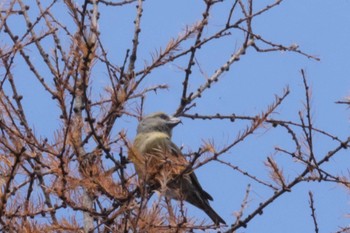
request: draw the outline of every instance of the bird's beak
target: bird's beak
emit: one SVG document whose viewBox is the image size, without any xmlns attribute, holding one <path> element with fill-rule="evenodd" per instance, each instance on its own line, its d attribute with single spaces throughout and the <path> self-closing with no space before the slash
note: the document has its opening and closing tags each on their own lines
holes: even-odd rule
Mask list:
<svg viewBox="0 0 350 233">
<path fill-rule="evenodd" d="M 174 127 L 180 123 L 182 123 L 180 119 L 175 117 L 170 117 L 169 121 L 167 123 L 169 126 Z"/>
</svg>

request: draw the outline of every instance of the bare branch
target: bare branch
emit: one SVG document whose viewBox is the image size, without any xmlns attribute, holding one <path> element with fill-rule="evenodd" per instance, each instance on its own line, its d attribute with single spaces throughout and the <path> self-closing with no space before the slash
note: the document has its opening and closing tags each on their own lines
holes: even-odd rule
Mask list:
<svg viewBox="0 0 350 233">
<path fill-rule="evenodd" d="M 313 221 L 315 229 L 315 233 L 318 233 L 319 231 L 318 225 L 316 217 L 316 211 L 314 205 L 313 193 L 310 190 L 309 195 L 309 201 L 311 212 L 311 214 Z"/>
</svg>

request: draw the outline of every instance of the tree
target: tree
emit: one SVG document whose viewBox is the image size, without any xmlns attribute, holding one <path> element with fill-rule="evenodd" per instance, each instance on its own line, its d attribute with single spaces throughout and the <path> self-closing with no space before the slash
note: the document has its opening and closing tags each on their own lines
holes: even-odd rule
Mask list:
<svg viewBox="0 0 350 233">
<path fill-rule="evenodd" d="M 285 196 L 295 194 L 294 189 L 306 183 L 314 182 L 319 186 L 334 183 L 349 190 L 349 177 L 337 169 L 329 170 L 327 164 L 349 147 L 350 138 L 343 138 L 314 126 L 310 87 L 304 69 L 300 73 L 304 103 L 303 109 L 295 111 L 282 119 L 277 114 L 283 106 L 290 107 L 287 100 L 291 90 L 287 87 L 279 91 L 273 101 L 274 92 L 266 98 L 272 100 L 267 107 L 262 106 L 253 114 L 228 113 L 233 111 L 228 105 L 223 112 L 213 113 L 205 98 L 214 94 L 209 91 L 224 81 L 224 76 L 234 76 L 235 65 L 255 54 L 277 52 L 287 52 L 318 61 L 317 57 L 304 52 L 295 44 L 285 45 L 271 41 L 255 31 L 253 22 L 278 7 L 284 0 L 272 1 L 264 6 L 260 1 L 246 0 L 225 1 L 219 0 L 205 0 L 196 4 L 195 12 L 201 11 L 201 16 L 193 23 L 188 23 L 180 34 L 168 40 L 165 46 L 159 45 L 147 60 L 147 38 L 141 38 L 145 30 L 152 30 L 152 26 L 143 24 L 144 14 L 153 2 L 138 0 L 112 1 L 98 0 L 82 1 L 34 1 L 29 4 L 21 0 L 2 1 L 0 28 L 1 35 L 0 138 L 0 186 L 0 228 L 2 232 L 186 232 L 209 229 L 235 232 L 247 227 L 275 202 Z M 206 129 L 209 120 L 215 124 L 234 125 L 237 130 L 233 133 L 229 130 L 229 139 L 224 143 L 218 143 L 222 138 L 203 137 L 199 148 L 187 144 L 183 150 L 196 171 L 208 166 L 219 166 L 229 170 L 246 181 L 240 208 L 235 210 L 235 220 L 230 219 L 229 226 L 219 227 L 188 214 L 187 206 L 177 202 L 165 203 L 161 194 L 158 199 L 150 192 L 140 192 L 138 179 L 126 155 L 131 145 L 136 123 L 151 106 L 167 106 L 170 98 L 174 116 L 182 117 L 188 123 L 192 120 Z M 284 140 L 282 145 L 273 148 L 273 154 L 263 156 L 264 164 L 257 159 L 252 161 L 258 164 L 259 173 L 244 166 L 227 155 L 243 143 L 268 130 Z M 313 224 L 315 233 L 320 231 L 313 191 L 308 193 L 309 204 L 304 207 L 310 211 L 311 217 L 307 221 Z M 262 202 L 249 205 L 252 187 L 262 192 L 265 198 Z M 216 54 L 207 49 L 226 44 L 224 51 Z M 180 78 L 156 78 L 171 71 Z M 217 90 L 213 93 L 218 97 L 224 92 L 233 99 L 235 93 Z M 319 138 L 329 143 L 326 149 L 317 147 Z M 350 231 L 348 226 L 340 226 L 338 233 Z M 203 56 L 209 56 L 209 63 L 203 61 Z M 221 8 L 219 19 L 214 17 Z M 118 28 L 113 23 L 126 26 Z M 192 129 L 186 125 L 189 135 Z M 112 37 L 112 31 L 119 32 Z M 110 42 L 111 37 L 118 40 Z"/>
</svg>

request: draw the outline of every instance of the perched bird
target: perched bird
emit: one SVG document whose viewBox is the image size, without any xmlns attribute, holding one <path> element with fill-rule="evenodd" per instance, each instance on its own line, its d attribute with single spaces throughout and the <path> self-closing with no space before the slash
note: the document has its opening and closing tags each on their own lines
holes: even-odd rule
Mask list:
<svg viewBox="0 0 350 233">
<path fill-rule="evenodd" d="M 137 135 L 132 146 L 129 150 L 128 157 L 133 163 L 140 180 L 144 182 L 151 187 L 156 187 L 161 192 L 163 191 L 166 197 L 178 200 L 184 200 L 199 208 L 205 212 L 213 221 L 217 226 L 221 223 L 226 224 L 225 222 L 211 207 L 208 200 L 214 200 L 201 186 L 195 174 L 192 169 L 190 164 L 183 155 L 179 148 L 171 141 L 172 129 L 181 122 L 179 118 L 172 117 L 162 112 L 156 112 L 145 117 L 139 124 L 137 130 Z"/>
</svg>

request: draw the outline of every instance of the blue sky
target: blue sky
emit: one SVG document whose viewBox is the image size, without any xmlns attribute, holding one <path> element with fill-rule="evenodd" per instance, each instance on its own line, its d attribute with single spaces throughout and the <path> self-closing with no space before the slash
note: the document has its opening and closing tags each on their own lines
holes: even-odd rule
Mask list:
<svg viewBox="0 0 350 233">
<path fill-rule="evenodd" d="M 237 63 L 210 89 L 196 102 L 197 106 L 191 112 L 206 114 L 222 113 L 252 116 L 259 113 L 274 101 L 274 94 L 281 95 L 284 87 L 290 86 L 291 94 L 273 116 L 278 119 L 298 121 L 298 111 L 303 109 L 304 99 L 303 83 L 301 78 L 300 69 L 304 69 L 312 90 L 312 109 L 314 125 L 345 140 L 349 134 L 349 111 L 345 106 L 335 104 L 335 101 L 341 100 L 350 95 L 350 68 L 349 64 L 350 44 L 350 1 L 344 0 L 333 1 L 319 0 L 285 0 L 281 5 L 254 19 L 253 28 L 256 33 L 273 42 L 285 45 L 298 44 L 301 50 L 309 54 L 319 57 L 320 61 L 312 60 L 298 54 L 286 52 L 258 53 L 252 48 L 248 49 L 247 54 Z M 320 232 L 336 232 L 339 226 L 346 226 L 350 221 L 345 215 L 350 213 L 350 200 L 349 191 L 334 184 L 303 183 L 280 198 L 264 210 L 264 214 L 251 221 L 246 229 L 241 229 L 237 232 L 314 232 L 308 201 L 308 192 L 313 191 Z M 161 47 L 165 47 L 169 39 L 177 37 L 187 25 L 200 20 L 204 5 L 199 1 L 179 0 L 175 1 L 149 0 L 144 2 L 144 13 L 141 24 L 140 45 L 137 66 L 138 71 L 144 66 L 144 62 L 151 59 L 151 54 Z M 227 167 L 214 162 L 198 169 L 196 173 L 203 186 L 214 198 L 213 207 L 229 224 L 234 222 L 233 212 L 239 210 L 247 185 L 252 184 L 246 215 L 273 194 L 269 191 Z M 275 146 L 290 148 L 289 137 L 281 129 L 258 129 L 259 131 L 221 157 L 257 176 L 268 178 L 268 170 L 263 164 L 267 156 L 273 155 Z M 217 147 L 221 147 L 233 140 L 244 127 L 247 122 L 195 121 L 183 118 L 183 124 L 174 129 L 173 140 L 187 151 L 196 151 L 204 140 L 214 140 Z M 116 64 L 121 65 L 127 48 L 130 48 L 133 31 L 132 23 L 135 12 L 134 6 L 122 8 L 107 8 L 101 6 L 100 26 L 101 36 L 110 57 Z M 182 83 L 185 73 L 177 67 L 186 64 L 186 58 L 174 63 L 167 65 L 153 72 L 143 84 L 144 88 L 159 83 L 167 83 L 170 89 L 147 95 L 145 101 L 145 114 L 161 110 L 172 114 L 178 107 L 182 88 Z M 27 79 L 24 71 L 17 70 L 23 77 L 20 82 L 21 90 L 25 94 L 24 103 L 28 108 L 28 114 L 37 132 L 45 137 L 53 138 L 52 130 L 59 127 L 57 107 L 46 94 L 40 94 L 42 89 L 31 79 Z M 211 42 L 199 51 L 196 58 L 206 74 L 210 76 L 219 66 L 223 64 L 242 41 L 242 36 L 236 31 L 237 35 Z M 232 1 L 226 1 L 215 8 L 208 29 L 204 31 L 204 36 L 208 35 L 224 25 L 227 12 Z M 350 160 L 346 150 L 327 163 L 328 171 L 341 175 L 347 175 Z M 292 179 L 302 167 L 285 155 L 278 154 L 274 157 L 283 168 L 288 179 Z M 316 134 L 314 139 L 316 155 L 321 157 L 337 145 L 331 140 Z M 97 63 L 92 82 L 101 87 L 109 83 L 106 72 Z M 115 128 L 126 128 L 128 138 L 132 139 L 135 135 L 137 119 L 127 118 Z M 195 91 L 198 84 L 205 82 L 205 77 L 194 68 L 190 88 Z M 189 206 L 189 213 L 202 218 L 207 218 L 202 212 Z M 259 10 L 267 1 L 255 1 L 254 7 Z M 62 21 L 72 25 L 69 17 L 62 17 Z M 66 15 L 66 9 L 57 7 L 56 10 Z M 102 88 L 94 89 L 94 94 L 98 95 Z M 47 109 L 44 116 L 40 110 Z"/>
</svg>

